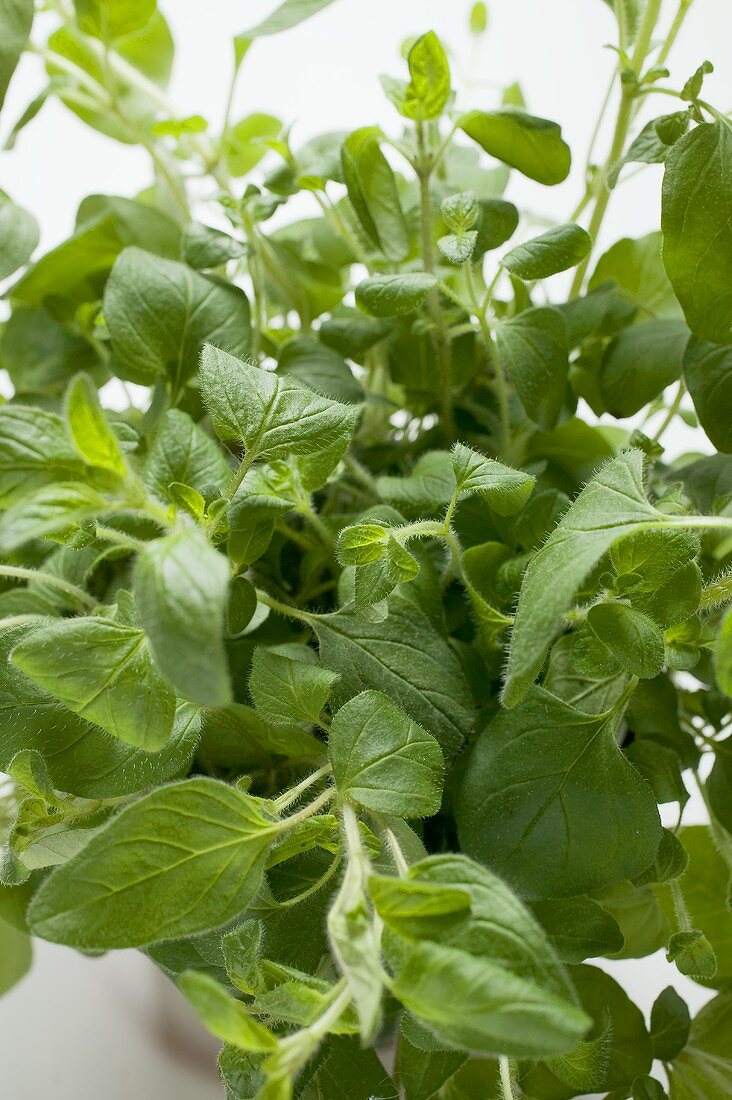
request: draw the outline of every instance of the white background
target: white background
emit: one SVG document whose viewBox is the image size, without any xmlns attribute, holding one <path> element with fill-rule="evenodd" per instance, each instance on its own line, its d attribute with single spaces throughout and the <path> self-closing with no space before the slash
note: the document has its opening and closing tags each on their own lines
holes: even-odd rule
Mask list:
<svg viewBox="0 0 732 1100">
<path fill-rule="evenodd" d="M 501 88 L 519 78 L 530 110 L 561 122 L 570 145 L 580 152 L 568 183 L 551 191 L 519 179 L 513 180 L 508 194 L 538 214 L 566 220 L 582 192 L 582 159 L 613 64 L 613 55 L 602 47 L 613 39 L 612 19 L 602 0 L 490 0 L 491 31 L 478 53 L 466 33 L 469 5 L 461 0 L 340 0 L 316 19 L 279 37 L 258 41 L 245 61 L 234 117 L 262 110 L 294 123 L 295 145 L 317 132 L 378 123 L 395 129 L 400 122 L 379 88 L 378 73 L 403 74 L 398 49 L 401 39 L 434 28 L 452 50 L 463 107 L 493 107 Z M 99 1100 L 207 1100 L 221 1095 L 212 1075 L 197 1076 L 180 1052 L 170 1057 L 160 1039 L 160 1020 L 185 1036 L 178 1003 L 165 994 L 145 958 L 127 952 L 91 961 L 62 948 L 40 944 L 33 974 L 0 1003 L 0 1079 L 5 1100 Z M 149 183 L 147 157 L 139 150 L 119 145 L 88 129 L 56 103 L 49 103 L 20 139 L 14 153 L 0 153 L 0 187 L 35 214 L 42 226 L 42 246 L 49 247 L 69 233 L 80 198 L 94 192 L 131 195 Z M 202 113 L 215 128 L 221 117 L 231 63 L 230 39 L 273 9 L 274 0 L 160 0 L 176 39 L 177 61 L 170 94 L 181 114 Z M 727 64 L 731 25 L 729 0 L 697 0 L 670 63 L 676 88 L 708 57 L 722 69 L 707 80 L 704 96 L 724 111 L 732 106 L 732 71 Z M 638 235 L 658 227 L 660 170 L 652 167 L 619 188 L 603 229 L 606 244 L 624 235 Z M 709 995 L 655 959 L 608 965 L 646 1011 L 662 987 L 671 980 L 695 1008 Z M 3 110 L 2 134 L 41 86 L 42 74 L 37 59 L 24 59 Z M 672 453 L 698 442 L 693 436 L 672 436 Z M 657 99 L 656 114 L 675 110 L 673 99 Z M 665 0 L 671 15 L 676 0 Z"/>
</svg>

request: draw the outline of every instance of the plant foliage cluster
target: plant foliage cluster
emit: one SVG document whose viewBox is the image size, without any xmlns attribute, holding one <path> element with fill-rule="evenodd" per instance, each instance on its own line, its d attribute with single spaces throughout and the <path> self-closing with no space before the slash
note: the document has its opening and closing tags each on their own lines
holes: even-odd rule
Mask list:
<svg viewBox="0 0 732 1100">
<path fill-rule="evenodd" d="M 567 1098 L 601 1091 L 614 1100 L 727 1098 L 732 1072 L 732 941 L 729 906 L 732 835 L 732 138 L 729 119 L 703 98 L 707 61 L 679 87 L 665 65 L 692 1 L 614 0 L 617 65 L 606 107 L 617 111 L 607 157 L 589 154 L 584 197 L 567 224 L 539 224 L 503 196 L 512 171 L 549 188 L 567 179 L 571 155 L 558 124 L 528 112 L 516 85 L 490 110 L 459 107 L 447 51 L 432 31 L 405 44 L 400 74 L 381 80 L 395 111 L 393 137 L 370 125 L 298 143 L 281 120 L 266 114 L 233 117 L 234 82 L 255 39 L 295 26 L 330 0 L 292 0 L 235 40 L 232 94 L 222 126 L 177 114 L 166 96 L 173 42 L 154 0 L 52 0 L 50 37 L 40 38 L 32 0 L 0 0 L 0 96 L 24 50 L 42 59 L 48 83 L 10 132 L 11 146 L 51 96 L 103 135 L 149 150 L 155 183 L 136 199 L 95 194 L 83 199 L 71 237 L 40 256 L 35 219 L 4 192 L 0 196 L 0 274 L 8 285 L 0 357 L 15 393 L 0 409 L 0 765 L 8 777 L 1 803 L 0 984 L 8 989 L 30 965 L 30 934 L 90 953 L 138 947 L 174 981 L 222 1045 L 220 1068 L 230 1100 Z M 628 174 L 647 164 L 663 164 L 661 229 L 597 250 L 605 210 Z M 618 983 L 587 959 L 633 959 L 666 948 L 670 980 L 647 1021 Z M 663 436 L 678 417 L 701 425 L 716 452 L 666 460 Z M 678 971 L 708 988 L 713 999 L 694 1020 L 672 984 Z M 147 396 L 116 412 L 99 403 L 109 380 Z M 684 807 L 697 784 L 709 810 L 708 825 L 683 826 Z M 642 414 L 640 430 L 598 426 L 584 409 L 621 419 Z M 471 32 L 486 33 L 486 6 L 474 5 Z M 397 1053 L 388 1072 L 375 1051 L 391 1040 Z"/>
</svg>

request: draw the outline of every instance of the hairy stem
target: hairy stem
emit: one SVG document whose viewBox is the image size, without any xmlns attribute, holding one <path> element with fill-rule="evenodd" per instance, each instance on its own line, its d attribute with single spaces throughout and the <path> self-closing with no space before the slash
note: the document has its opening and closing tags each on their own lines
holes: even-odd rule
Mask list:
<svg viewBox="0 0 732 1100">
<path fill-rule="evenodd" d="M 436 287 L 428 295 L 428 305 L 435 329 L 434 337 L 435 351 L 438 360 L 440 407 L 444 434 L 449 440 L 455 437 L 455 429 L 452 402 L 452 368 L 450 346 L 438 291 Z M 432 239 L 432 207 L 430 189 L 430 181 L 433 162 L 427 153 L 424 126 L 419 120 L 416 125 L 418 156 L 417 169 L 420 197 L 420 225 L 423 268 L 427 273 L 434 274 L 434 257 Z"/>
<path fill-rule="evenodd" d="M 82 589 L 58 576 L 29 568 L 0 564 L 0 575 L 22 580 L 36 581 L 47 584 L 62 591 L 86 609 L 93 610 L 97 605 L 97 600 Z"/>
<path fill-rule="evenodd" d="M 590 250 L 576 270 L 569 296 L 575 298 L 581 291 L 608 207 L 611 193 L 608 187 L 608 179 L 611 171 L 623 154 L 633 113 L 637 90 L 634 82 L 621 82 L 621 97 L 609 154 L 592 187 L 589 200 L 594 203 L 592 216 L 588 228 L 592 243 Z M 639 78 L 651 45 L 652 36 L 660 14 L 662 0 L 648 0 L 630 61 L 630 67 L 634 76 Z"/>
</svg>

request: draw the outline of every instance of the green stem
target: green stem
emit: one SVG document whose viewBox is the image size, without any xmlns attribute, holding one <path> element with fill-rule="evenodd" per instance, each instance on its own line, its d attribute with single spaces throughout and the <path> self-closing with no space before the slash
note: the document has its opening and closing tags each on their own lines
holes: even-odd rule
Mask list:
<svg viewBox="0 0 732 1100">
<path fill-rule="evenodd" d="M 304 821 L 317 814 L 326 804 L 332 800 L 335 795 L 335 788 L 329 787 L 304 808 L 270 827 L 270 831 L 274 834 L 288 830 L 298 825 Z"/>
<path fill-rule="evenodd" d="M 515 1096 L 512 1083 L 511 1074 L 511 1064 L 509 1059 L 504 1056 L 499 1056 L 499 1073 L 503 1100 L 515 1100 Z"/>
<path fill-rule="evenodd" d="M 383 834 L 387 842 L 394 864 L 399 876 L 403 877 L 407 875 L 409 871 L 409 863 L 404 854 L 400 844 L 396 836 L 381 814 L 372 814 L 374 820 Z"/>
<path fill-rule="evenodd" d="M 693 0 L 680 0 L 679 6 L 666 38 L 658 54 L 656 63 L 661 67 L 663 67 L 673 47 L 687 15 L 692 5 Z"/>
<path fill-rule="evenodd" d="M 677 931 L 691 931 L 693 926 L 685 901 L 681 887 L 677 879 L 673 879 L 668 883 L 672 899 L 675 918 L 676 919 Z"/>
<path fill-rule="evenodd" d="M 676 394 L 662 422 L 653 437 L 653 441 L 657 443 L 659 442 L 674 419 L 680 408 L 686 388 L 683 378 L 679 381 Z"/>
<path fill-rule="evenodd" d="M 273 801 L 278 813 L 281 812 L 297 801 L 303 793 L 320 780 L 330 775 L 332 771 L 331 763 L 327 763 Z"/>
<path fill-rule="evenodd" d="M 610 200 L 610 191 L 607 185 L 610 172 L 622 156 L 633 116 L 633 110 L 638 87 L 631 82 L 621 84 L 621 99 L 609 154 L 592 187 L 590 200 L 595 202 L 588 230 L 592 243 L 590 250 L 576 270 L 569 296 L 574 298 L 581 292 L 589 265 Z M 630 67 L 636 78 L 640 77 L 643 66 L 651 45 L 652 36 L 660 14 L 662 0 L 648 0 L 630 61 Z"/>
<path fill-rule="evenodd" d="M 304 497 L 297 509 L 298 513 L 303 516 L 306 521 L 318 535 L 320 539 L 328 548 L 332 548 L 333 544 L 333 537 L 321 518 L 315 510 L 309 497 Z"/>
<path fill-rule="evenodd" d="M 732 569 L 714 578 L 706 584 L 701 593 L 700 610 L 709 611 L 715 610 L 732 599 Z"/>
<path fill-rule="evenodd" d="M 258 587 L 256 593 L 258 600 L 268 606 L 272 610 L 279 614 L 302 622 L 312 627 L 313 620 L 318 617 L 293 606 L 282 602 L 276 599 Z"/>
<path fill-rule="evenodd" d="M 439 293 L 436 287 L 428 295 L 428 305 L 435 329 L 434 341 L 439 373 L 439 391 L 442 424 L 445 436 L 449 439 L 455 438 L 455 429 L 452 402 L 452 368 L 450 347 L 444 318 L 439 299 Z M 416 127 L 418 158 L 417 165 L 420 199 L 420 225 L 423 269 L 430 274 L 434 273 L 434 258 L 432 236 L 432 208 L 430 188 L 430 178 L 434 162 L 427 152 L 423 122 L 417 120 Z"/>
<path fill-rule="evenodd" d="M 491 329 L 486 316 L 486 309 L 481 306 L 476 289 L 471 265 L 469 260 L 464 266 L 466 285 L 473 309 L 479 324 L 494 373 L 495 387 L 499 406 L 500 428 L 499 456 L 506 459 L 510 448 L 511 434 L 509 395 L 507 381 L 503 367 L 496 352 Z M 498 278 L 494 278 L 490 290 L 494 288 Z"/>
<path fill-rule="evenodd" d="M 686 516 L 669 516 L 665 517 L 660 525 L 668 527 L 712 529 L 719 529 L 732 531 L 732 517 L 720 516 L 704 516 L 688 515 Z"/>
<path fill-rule="evenodd" d="M 693 771 L 693 776 L 706 807 L 709 817 L 711 832 L 718 850 L 731 872 L 732 870 L 732 836 L 718 823 L 711 806 L 705 782 L 700 777 L 697 771 Z"/>
<path fill-rule="evenodd" d="M 47 584 L 64 592 L 84 607 L 91 610 L 97 606 L 97 601 L 84 590 L 57 576 L 29 568 L 0 564 L 0 575 L 22 580 L 36 581 Z"/>
</svg>

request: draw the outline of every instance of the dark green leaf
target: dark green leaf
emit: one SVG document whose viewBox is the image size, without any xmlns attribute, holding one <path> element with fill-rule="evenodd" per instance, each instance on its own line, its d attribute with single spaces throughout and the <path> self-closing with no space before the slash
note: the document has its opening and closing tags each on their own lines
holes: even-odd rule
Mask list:
<svg viewBox="0 0 732 1100">
<path fill-rule="evenodd" d="M 553 228 L 541 235 L 515 247 L 501 258 L 501 265 L 512 274 L 529 281 L 545 278 L 574 266 L 580 262 L 589 251 L 592 242 L 586 231 L 576 224 L 571 223 Z"/>
<path fill-rule="evenodd" d="M 620 752 L 615 739 L 612 715 L 591 716 L 578 712 L 541 689 L 533 689 L 517 712 L 500 713 L 477 741 L 462 779 L 457 814 L 461 842 L 467 853 L 489 864 L 527 897 L 567 897 L 604 887 L 642 872 L 653 859 L 660 837 L 659 815 L 650 788 Z M 629 837 L 626 824 L 630 815 L 634 822 L 634 833 Z"/>
<path fill-rule="evenodd" d="M 714 446 L 725 453 L 732 451 L 732 429 L 728 412 L 732 398 L 732 344 L 718 345 L 692 337 L 687 346 L 683 363 L 684 377 L 701 424 Z"/>
<path fill-rule="evenodd" d="M 666 1062 L 673 1061 L 684 1048 L 688 1040 L 691 1022 L 688 1006 L 672 986 L 668 986 L 658 996 L 654 1002 L 651 1012 L 651 1036 L 654 1058 Z"/>
<path fill-rule="evenodd" d="M 386 694 L 427 731 L 436 737 L 448 757 L 452 756 L 462 744 L 472 725 L 473 705 L 465 675 L 449 644 L 437 631 L 416 601 L 406 595 L 396 594 L 391 600 L 388 618 L 384 622 L 372 623 L 351 614 L 340 613 L 316 621 L 315 628 L 320 642 L 322 663 L 341 674 L 334 688 L 334 702 L 338 704 L 366 689 L 376 689 Z"/>
<path fill-rule="evenodd" d="M 499 325 L 495 331 L 498 354 L 512 381 L 527 415 L 541 427 L 547 430 L 555 426 L 564 401 L 567 382 L 568 356 L 566 325 L 561 313 L 554 308 L 527 309 L 516 318 Z"/>
<path fill-rule="evenodd" d="M 342 145 L 342 166 L 349 197 L 363 229 L 375 247 L 391 260 L 402 260 L 410 249 L 407 227 L 400 201 L 395 176 L 379 145 L 380 130 L 372 127 L 367 127 L 350 133 Z"/>
<path fill-rule="evenodd" d="M 246 296 L 238 288 L 209 279 L 183 264 L 156 257 L 137 248 L 124 251 L 115 265 L 106 287 L 104 301 L 105 318 L 111 335 L 115 371 L 123 377 L 142 384 L 154 384 L 160 377 L 167 378 L 174 394 L 178 394 L 198 366 L 202 345 L 210 341 L 237 355 L 247 355 L 250 339 L 249 308 Z"/>
<path fill-rule="evenodd" d="M 356 300 L 358 305 L 372 316 L 379 317 L 387 317 L 398 316 L 412 312 L 423 304 L 431 290 L 436 286 L 436 278 L 431 274 L 417 272 L 407 274 L 374 276 L 363 281 L 356 287 Z"/>
<path fill-rule="evenodd" d="M 662 226 L 664 242 L 663 255 L 665 266 L 690 328 L 701 339 L 722 344 L 729 342 L 732 334 L 732 131 L 724 120 L 699 125 L 675 145 L 667 158 L 663 189 Z"/>
</svg>

